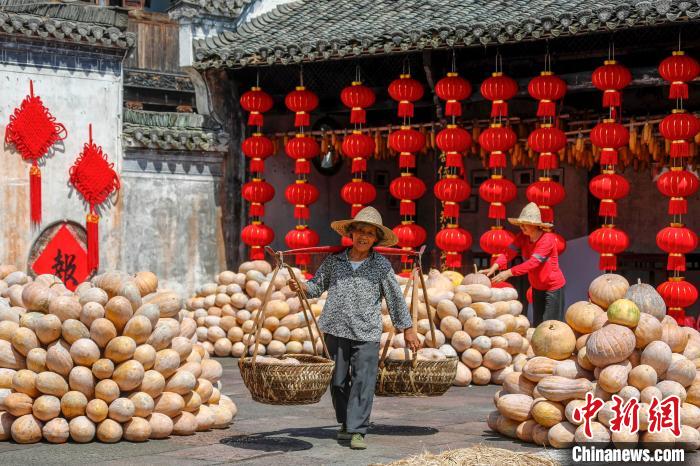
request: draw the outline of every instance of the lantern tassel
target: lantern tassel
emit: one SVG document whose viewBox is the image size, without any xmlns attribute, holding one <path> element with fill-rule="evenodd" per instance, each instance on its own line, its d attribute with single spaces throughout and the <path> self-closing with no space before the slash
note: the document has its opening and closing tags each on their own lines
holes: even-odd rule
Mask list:
<svg viewBox="0 0 700 466">
<path fill-rule="evenodd" d="M 306 112 L 302 111 L 300 112 L 296 112 L 295 117 L 294 126 L 296 127 L 309 126 L 310 124 L 310 114 Z"/>
<path fill-rule="evenodd" d="M 92 273 L 97 271 L 99 267 L 99 231 L 98 227 L 99 221 L 99 216 L 91 212 L 86 216 L 87 242 L 87 267 L 89 272 Z"/>
<path fill-rule="evenodd" d="M 608 199 L 602 199 L 599 208 L 599 216 L 604 217 L 617 217 L 617 204 L 614 200 Z"/>
<path fill-rule="evenodd" d="M 541 100 L 538 105 L 537 114 L 538 117 L 554 117 L 556 112 L 556 105 L 554 101 L 548 100 Z"/>
<path fill-rule="evenodd" d="M 687 200 L 682 197 L 672 197 L 669 201 L 669 206 L 668 211 L 669 215 L 683 215 L 687 214 Z"/>
<path fill-rule="evenodd" d="M 462 254 L 454 252 L 447 252 L 446 255 L 445 265 L 449 268 L 461 268 L 462 262 Z"/>
<path fill-rule="evenodd" d="M 686 318 L 684 309 L 680 308 L 670 308 L 667 310 L 667 314 L 674 318 L 678 323 L 680 323 Z"/>
<path fill-rule="evenodd" d="M 621 95 L 619 91 L 613 89 L 609 89 L 604 91 L 603 96 L 603 107 L 619 107 L 621 104 Z"/>
<path fill-rule="evenodd" d="M 492 152 L 489 156 L 489 169 L 502 168 L 506 168 L 506 158 L 505 153 L 498 151 Z"/>
<path fill-rule="evenodd" d="M 495 202 L 490 204 L 488 213 L 488 217 L 492 219 L 506 219 L 506 209 L 505 205 L 499 202 Z"/>
<path fill-rule="evenodd" d="M 537 168 L 539 170 L 552 170 L 558 168 L 558 159 L 554 154 L 550 153 L 542 153 L 539 158 Z"/>
<path fill-rule="evenodd" d="M 446 116 L 462 116 L 462 106 L 460 102 L 456 100 L 449 100 L 446 102 L 445 113 Z"/>
<path fill-rule="evenodd" d="M 599 268 L 602 271 L 617 271 L 617 264 L 616 255 L 612 254 L 605 254 L 605 253 L 600 255 Z"/>
<path fill-rule="evenodd" d="M 398 116 L 401 117 L 411 117 L 411 119 L 414 115 L 414 106 L 412 102 L 408 101 L 401 101 L 399 102 L 398 111 Z"/>
<path fill-rule="evenodd" d="M 408 200 L 404 200 L 402 199 L 400 203 L 400 215 L 403 216 L 415 216 L 416 214 L 416 207 L 415 202 Z"/>
<path fill-rule="evenodd" d="M 540 205 L 537 207 L 539 207 L 541 215 L 541 220 L 546 223 L 552 223 L 554 219 L 554 212 L 552 208 L 552 207 L 544 205 Z"/>
<path fill-rule="evenodd" d="M 303 266 L 307 266 L 310 262 L 310 255 L 306 254 L 298 254 L 295 259 L 296 265 L 301 267 Z"/>
<path fill-rule="evenodd" d="M 492 118 L 508 116 L 508 103 L 505 101 L 496 100 L 492 102 L 491 116 Z"/>
<path fill-rule="evenodd" d="M 364 205 L 360 204 L 353 204 L 351 207 L 351 217 L 354 218 L 364 207 Z"/>
<path fill-rule="evenodd" d="M 250 204 L 249 213 L 249 217 L 263 217 L 265 214 L 265 209 L 263 204 L 257 203 L 252 203 Z"/>
<path fill-rule="evenodd" d="M 672 82 L 670 88 L 669 95 L 669 99 L 689 99 L 688 84 L 684 82 Z"/>
<path fill-rule="evenodd" d="M 604 148 L 601 150 L 600 165 L 618 165 L 618 150 L 611 148 Z"/>
<path fill-rule="evenodd" d="M 264 172 L 265 164 L 264 160 L 259 158 L 254 158 L 250 160 L 249 168 L 249 172 L 254 173 L 260 173 Z"/>
<path fill-rule="evenodd" d="M 31 223 L 36 226 L 40 225 L 42 220 L 42 210 L 41 169 L 36 165 L 32 165 L 30 169 L 30 215 Z"/>
<path fill-rule="evenodd" d="M 686 269 L 686 259 L 684 254 L 676 253 L 672 253 L 668 255 L 667 270 L 672 271 L 679 271 L 684 272 Z"/>
<path fill-rule="evenodd" d="M 310 172 L 310 163 L 308 160 L 302 159 L 298 159 L 295 163 L 295 174 L 299 175 L 304 174 L 309 174 Z"/>
<path fill-rule="evenodd" d="M 444 203 L 443 212 L 444 216 L 448 218 L 457 218 L 459 215 L 459 206 L 457 203 L 451 202 L 446 202 Z"/>
<path fill-rule="evenodd" d="M 310 210 L 308 206 L 299 204 L 301 205 L 296 205 L 294 211 L 294 217 L 295 219 L 299 219 L 308 220 L 310 217 Z"/>
<path fill-rule="evenodd" d="M 250 260 L 264 260 L 264 252 L 262 247 L 260 246 L 251 246 L 249 253 L 249 256 Z"/>
<path fill-rule="evenodd" d="M 456 168 L 463 168 L 462 154 L 455 152 L 447 152 L 446 155 L 446 162 L 445 162 L 447 167 Z"/>
<path fill-rule="evenodd" d="M 366 159 L 357 157 L 359 158 L 353 158 L 351 166 L 351 173 L 356 173 L 363 172 L 367 171 L 367 163 Z"/>
<path fill-rule="evenodd" d="M 252 111 L 249 115 L 248 122 L 248 126 L 263 126 L 263 117 L 262 113 L 256 111 Z"/>
<path fill-rule="evenodd" d="M 366 124 L 366 112 L 363 108 L 359 107 L 354 107 L 351 109 L 350 122 L 353 124 Z"/>
<path fill-rule="evenodd" d="M 690 149 L 690 145 L 689 141 L 685 140 L 674 140 L 671 142 L 669 154 L 671 158 L 679 158 L 690 157 L 692 154 Z"/>
<path fill-rule="evenodd" d="M 416 168 L 416 158 L 415 154 L 407 152 L 401 152 L 399 158 L 399 168 L 403 169 L 404 168 Z"/>
</svg>

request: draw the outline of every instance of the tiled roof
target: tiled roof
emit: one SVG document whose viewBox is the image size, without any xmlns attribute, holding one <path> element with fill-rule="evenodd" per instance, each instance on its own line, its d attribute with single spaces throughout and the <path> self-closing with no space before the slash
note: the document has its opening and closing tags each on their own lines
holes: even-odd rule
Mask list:
<svg viewBox="0 0 700 466">
<path fill-rule="evenodd" d="M 124 11 L 92 5 L 37 2 L 29 2 L 21 0 L 0 0 L 0 34 L 9 34 L 63 41 L 75 42 L 107 47 L 127 48 L 133 46 L 136 34 L 127 32 L 128 14 Z"/>
<path fill-rule="evenodd" d="M 188 113 L 176 113 L 144 111 L 124 109 L 124 122 L 122 134 L 126 148 L 142 148 L 160 150 L 199 151 L 209 151 L 222 152 L 226 150 L 229 138 L 227 133 L 206 127 L 204 117 L 198 114 Z"/>
<path fill-rule="evenodd" d="M 255 2 L 255 0 L 181 0 L 175 4 L 171 10 L 176 11 L 175 17 L 193 17 L 203 15 L 220 16 L 224 17 L 237 18 L 241 15 L 246 7 L 250 4 Z"/>
<path fill-rule="evenodd" d="M 295 0 L 243 23 L 234 31 L 225 31 L 216 36 L 193 41 L 197 68 L 226 67 L 233 68 L 258 65 L 284 64 L 374 54 L 383 54 L 430 48 L 497 44 L 658 24 L 666 22 L 696 20 L 700 17 L 700 0 L 613 0 L 601 1 L 578 0 Z"/>
</svg>

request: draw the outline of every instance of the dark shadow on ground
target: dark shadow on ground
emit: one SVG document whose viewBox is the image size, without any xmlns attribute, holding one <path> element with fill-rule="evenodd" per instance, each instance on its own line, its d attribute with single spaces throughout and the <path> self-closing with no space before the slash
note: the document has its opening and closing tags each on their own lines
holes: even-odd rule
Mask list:
<svg viewBox="0 0 700 466">
<path fill-rule="evenodd" d="M 290 452 L 308 450 L 312 448 L 313 444 L 309 442 L 291 437 L 277 437 L 264 433 L 258 434 L 242 435 L 224 438 L 220 440 L 220 443 L 228 446 L 242 449 L 269 452 Z"/>
</svg>

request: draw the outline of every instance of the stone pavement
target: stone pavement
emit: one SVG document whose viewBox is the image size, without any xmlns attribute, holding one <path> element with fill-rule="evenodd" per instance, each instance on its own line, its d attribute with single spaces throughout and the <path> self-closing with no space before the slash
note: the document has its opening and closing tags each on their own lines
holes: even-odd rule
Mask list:
<svg viewBox="0 0 700 466">
<path fill-rule="evenodd" d="M 494 386 L 458 388 L 453 386 L 443 397 L 423 398 L 376 398 L 372 416 L 373 426 L 367 438 L 370 447 L 364 451 L 354 451 L 335 440 L 336 424 L 329 393 L 317 405 L 278 407 L 253 402 L 241 379 L 234 359 L 220 359 L 224 367 L 223 390 L 238 404 L 239 412 L 230 428 L 202 433 L 187 437 L 177 437 L 140 443 L 121 442 L 117 444 L 90 443 L 53 445 L 46 443 L 23 445 L 0 441 L 0 465 L 92 464 L 109 465 L 205 465 L 231 463 L 250 465 L 290 464 L 317 465 L 335 464 L 362 465 L 387 462 L 426 451 L 437 452 L 479 444 L 519 451 L 538 452 L 545 450 L 536 446 L 500 437 L 489 431 L 485 419 L 493 407 L 492 397 L 499 387 Z M 565 463 L 569 453 L 549 449 L 547 453 Z"/>
</svg>

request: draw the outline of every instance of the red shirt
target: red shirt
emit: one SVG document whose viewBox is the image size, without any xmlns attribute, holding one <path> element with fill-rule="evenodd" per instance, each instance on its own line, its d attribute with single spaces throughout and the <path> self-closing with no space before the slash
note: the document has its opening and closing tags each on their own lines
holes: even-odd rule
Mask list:
<svg viewBox="0 0 700 466">
<path fill-rule="evenodd" d="M 559 267 L 555 236 L 546 232 L 535 242 L 531 242 L 528 236 L 522 233 L 518 234 L 506 254 L 497 257 L 496 262 L 499 266 L 499 270 L 506 270 L 508 261 L 517 256 L 519 250 L 526 261 L 510 269 L 514 277 L 527 274 L 529 281 L 533 289 L 544 291 L 552 291 L 562 288 L 566 282 L 563 274 Z"/>
</svg>

